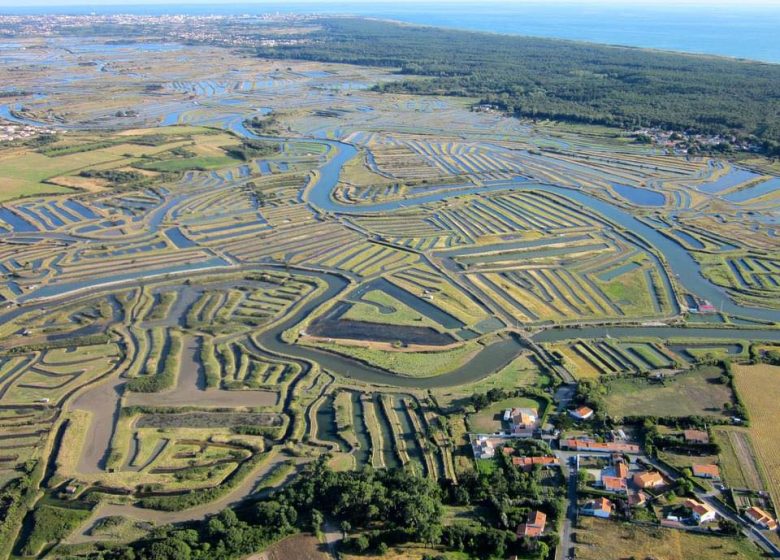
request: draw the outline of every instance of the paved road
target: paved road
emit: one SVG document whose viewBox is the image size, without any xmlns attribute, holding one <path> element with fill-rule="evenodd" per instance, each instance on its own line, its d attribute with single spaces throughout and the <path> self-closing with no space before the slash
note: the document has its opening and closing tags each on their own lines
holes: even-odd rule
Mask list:
<svg viewBox="0 0 780 560">
<path fill-rule="evenodd" d="M 576 525 L 578 512 L 577 509 L 577 478 L 576 473 L 571 469 L 570 458 L 566 453 L 559 457 L 561 464 L 561 469 L 567 481 L 567 510 L 560 533 L 560 541 L 559 545 L 556 549 L 556 560 L 563 560 L 571 557 L 570 552 L 574 548 L 574 543 L 572 539 L 573 530 Z"/>
<path fill-rule="evenodd" d="M 741 527 L 743 534 L 772 557 L 780 557 L 780 547 L 776 546 L 768 537 L 759 530 L 750 521 L 726 507 L 716 498 L 717 491 L 707 492 L 699 491 L 695 491 L 696 498 L 707 504 L 717 511 L 720 516 L 737 524 Z M 653 459 L 644 457 L 643 460 L 651 465 L 666 476 L 671 480 L 675 480 L 679 477 L 657 461 Z"/>
<path fill-rule="evenodd" d="M 577 492 L 576 473 L 573 472 L 571 459 L 578 454 L 574 452 L 556 450 L 556 455 L 560 461 L 562 470 L 568 481 L 567 502 L 567 510 L 560 536 L 560 544 L 556 552 L 556 560 L 563 560 L 570 557 L 570 551 L 575 546 L 571 538 L 577 519 Z M 748 520 L 725 506 L 717 499 L 717 491 L 706 492 L 700 491 L 695 491 L 696 498 L 712 507 L 720 516 L 737 524 L 741 529 L 742 534 L 751 540 L 771 557 L 780 558 L 780 547 L 776 546 L 768 537 Z M 658 461 L 641 455 L 638 459 L 663 473 L 668 479 L 674 481 L 680 477 L 671 471 Z"/>
</svg>

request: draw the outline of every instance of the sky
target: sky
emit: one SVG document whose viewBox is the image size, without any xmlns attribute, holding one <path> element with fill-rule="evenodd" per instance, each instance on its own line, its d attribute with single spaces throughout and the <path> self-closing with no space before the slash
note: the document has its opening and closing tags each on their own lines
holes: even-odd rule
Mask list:
<svg viewBox="0 0 780 560">
<path fill-rule="evenodd" d="M 719 5 L 724 7 L 741 8 L 748 6 L 758 6 L 776 8 L 780 9 L 780 0 L 547 0 L 543 3 L 570 4 L 610 4 L 628 6 L 640 4 L 651 5 L 656 5 L 660 7 L 678 7 L 682 5 L 695 5 L 708 6 Z M 51 6 L 81 6 L 132 5 L 175 4 L 179 5 L 198 4 L 220 4 L 219 0 L 66 0 L 0 0 L 0 7 Z M 238 4 L 264 6 L 271 8 L 283 6 L 286 0 L 239 0 Z M 425 3 L 452 4 L 473 4 L 478 5 L 480 1 L 468 0 L 425 0 Z M 352 3 L 357 4 L 373 4 L 376 0 L 339 0 L 340 4 Z M 537 4 L 542 2 L 538 0 L 508 0 L 500 3 L 528 3 Z M 318 4 L 332 4 L 332 0 L 306 0 L 307 3 Z M 394 0 L 394 3 L 403 3 L 407 4 L 420 3 L 420 0 Z"/>
</svg>

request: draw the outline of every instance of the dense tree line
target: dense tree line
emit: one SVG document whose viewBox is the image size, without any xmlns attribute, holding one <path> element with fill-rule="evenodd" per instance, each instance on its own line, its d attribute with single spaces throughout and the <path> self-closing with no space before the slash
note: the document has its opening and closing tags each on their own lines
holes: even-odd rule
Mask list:
<svg viewBox="0 0 780 560">
<path fill-rule="evenodd" d="M 503 558 L 508 553 L 523 553 L 528 557 L 545 558 L 558 539 L 553 532 L 540 541 L 515 538 L 515 530 L 533 508 L 546 511 L 551 528 L 564 510 L 561 494 L 563 485 L 543 485 L 538 472 L 527 473 L 517 469 L 508 457 L 500 456 L 491 472 L 475 472 L 464 475 L 457 485 L 446 480 L 434 481 L 407 469 L 375 470 L 369 467 L 350 472 L 336 472 L 327 467 L 328 455 L 308 464 L 293 481 L 269 497 L 252 504 L 245 504 L 234 510 L 228 509 L 205 520 L 178 527 L 164 526 L 155 530 L 142 540 L 110 550 L 90 552 L 86 556 L 92 559 L 131 560 L 139 559 L 158 560 L 228 560 L 247 556 L 288 535 L 301 531 L 320 532 L 326 521 L 347 535 L 342 545 L 344 549 L 359 552 L 383 552 L 393 545 L 414 542 L 443 545 L 450 550 L 461 550 L 476 558 Z M 446 505 L 480 505 L 479 512 L 467 522 L 443 524 L 443 512 Z M 519 442 L 522 453 L 547 453 L 550 449 L 540 442 Z"/>
<path fill-rule="evenodd" d="M 633 48 L 605 46 L 570 41 L 466 32 L 351 18 L 322 18 L 320 31 L 301 35 L 302 43 L 257 48 L 259 56 L 360 64 L 400 69 L 401 74 L 424 76 L 390 82 L 378 87 L 381 91 L 468 96 L 475 97 L 522 117 L 633 127 L 652 126 L 706 133 L 753 136 L 775 149 L 780 138 L 780 65 L 735 60 L 710 56 L 678 54 Z"/>
<path fill-rule="evenodd" d="M 238 146 L 233 146 L 224 148 L 227 154 L 232 157 L 245 161 L 250 161 L 256 158 L 267 157 L 278 153 L 279 147 L 277 143 L 254 140 L 245 140 Z"/>
<path fill-rule="evenodd" d="M 95 178 L 104 179 L 114 184 L 124 184 L 141 181 L 144 177 L 139 173 L 135 171 L 109 169 L 107 170 L 83 170 L 78 174 L 82 177 L 89 178 Z"/>
</svg>

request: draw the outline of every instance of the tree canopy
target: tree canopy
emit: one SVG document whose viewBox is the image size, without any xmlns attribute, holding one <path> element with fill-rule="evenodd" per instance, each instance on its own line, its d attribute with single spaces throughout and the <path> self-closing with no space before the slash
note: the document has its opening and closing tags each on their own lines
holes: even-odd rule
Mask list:
<svg viewBox="0 0 780 560">
<path fill-rule="evenodd" d="M 570 41 L 458 31 L 355 18 L 324 18 L 317 20 L 321 30 L 303 34 L 293 43 L 257 48 L 262 57 L 291 58 L 395 68 L 408 77 L 378 86 L 381 91 L 476 97 L 520 116 L 629 127 L 652 126 L 712 134 L 752 135 L 775 146 L 780 139 L 780 65 L 700 55 L 692 55 Z"/>
</svg>

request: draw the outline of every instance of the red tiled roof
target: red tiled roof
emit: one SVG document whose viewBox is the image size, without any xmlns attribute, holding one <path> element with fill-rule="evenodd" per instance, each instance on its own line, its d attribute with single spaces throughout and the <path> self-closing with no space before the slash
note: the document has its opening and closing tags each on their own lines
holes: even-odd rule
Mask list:
<svg viewBox="0 0 780 560">
<path fill-rule="evenodd" d="M 755 506 L 753 506 L 745 511 L 745 515 L 755 523 L 762 525 L 772 530 L 777 529 L 777 522 L 767 511 Z"/>
<path fill-rule="evenodd" d="M 593 501 L 593 506 L 594 511 L 603 511 L 611 513 L 613 506 L 612 502 L 606 498 L 602 497 L 597 499 Z"/>
<path fill-rule="evenodd" d="M 536 510 L 536 511 L 531 512 L 526 523 L 519 525 L 517 531 L 518 536 L 535 537 L 539 536 L 545 531 L 547 515 L 540 511 Z"/>
<path fill-rule="evenodd" d="M 700 516 L 702 516 L 708 513 L 713 511 L 711 507 L 705 504 L 692 499 L 685 499 L 684 505 L 689 508 L 695 513 Z"/>
<path fill-rule="evenodd" d="M 692 470 L 694 476 L 699 477 L 705 478 L 720 479 L 720 475 L 719 466 L 712 464 L 705 465 L 693 465 Z"/>
<path fill-rule="evenodd" d="M 532 470 L 533 466 L 536 465 L 546 466 L 558 464 L 558 458 L 553 456 L 545 456 L 541 457 L 513 457 L 512 460 L 513 465 L 524 470 Z"/>
<path fill-rule="evenodd" d="M 627 491 L 627 483 L 625 479 L 611 476 L 602 476 L 602 482 L 606 490 L 614 492 L 623 492 Z"/>
<path fill-rule="evenodd" d="M 646 471 L 648 472 L 638 473 L 633 476 L 633 481 L 639 488 L 654 488 L 663 485 L 665 482 L 661 474 L 653 471 Z"/>
<path fill-rule="evenodd" d="M 590 417 L 594 413 L 593 409 L 586 406 L 580 406 L 580 407 L 572 411 L 572 414 L 577 417 L 583 419 Z"/>
</svg>

